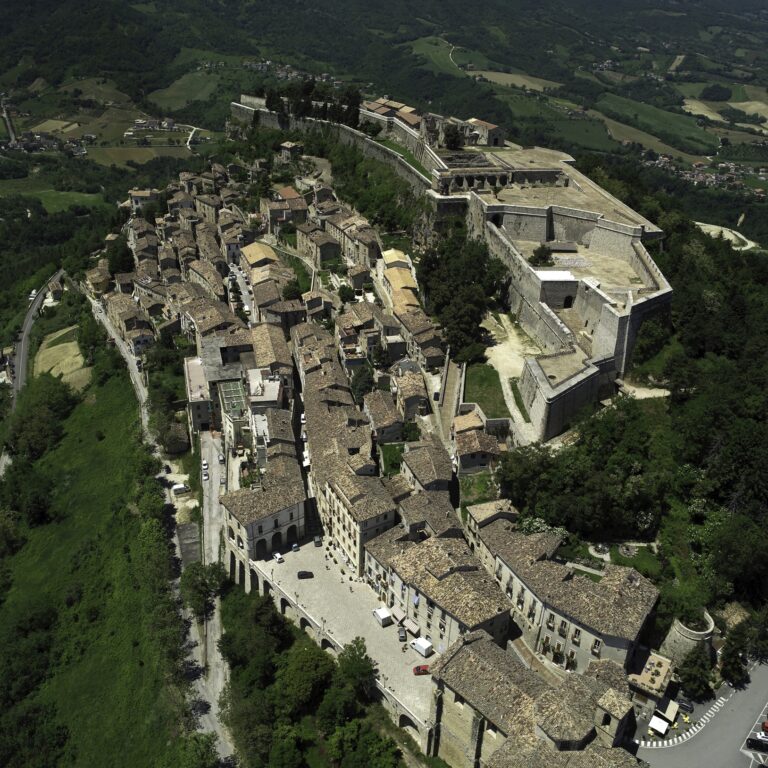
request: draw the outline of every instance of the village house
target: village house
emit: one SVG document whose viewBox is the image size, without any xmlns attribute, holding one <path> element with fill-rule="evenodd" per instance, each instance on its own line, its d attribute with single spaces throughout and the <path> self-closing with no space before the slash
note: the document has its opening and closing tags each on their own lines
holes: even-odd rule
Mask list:
<svg viewBox="0 0 768 768">
<path fill-rule="evenodd" d="M 314 224 L 299 224 L 297 228 L 297 249 L 299 253 L 309 260 L 319 268 L 323 268 L 329 262 L 340 261 L 341 257 L 340 245 L 338 240 Z"/>
<path fill-rule="evenodd" d="M 364 396 L 363 409 L 368 417 L 378 445 L 399 441 L 402 437 L 403 422 L 396 408 L 391 393 L 375 390 Z"/>
<path fill-rule="evenodd" d="M 394 386 L 397 409 L 405 421 L 411 421 L 418 415 L 426 415 L 429 411 L 429 401 L 425 384 L 421 373 L 406 370 L 402 375 L 394 376 L 392 380 Z"/>
<path fill-rule="evenodd" d="M 203 221 L 215 226 L 218 219 L 218 212 L 222 209 L 223 205 L 221 198 L 217 195 L 213 194 L 204 194 L 195 196 L 195 211 Z"/>
<path fill-rule="evenodd" d="M 423 491 L 450 491 L 453 473 L 450 457 L 438 439 L 431 437 L 415 443 L 406 443 L 401 465 L 401 473 L 412 488 L 418 492 Z"/>
</svg>

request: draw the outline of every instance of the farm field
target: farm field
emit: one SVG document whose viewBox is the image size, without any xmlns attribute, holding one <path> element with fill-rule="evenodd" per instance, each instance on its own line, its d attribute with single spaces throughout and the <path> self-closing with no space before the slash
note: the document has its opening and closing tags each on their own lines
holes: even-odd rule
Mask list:
<svg viewBox="0 0 768 768">
<path fill-rule="evenodd" d="M 436 37 L 425 37 L 406 44 L 410 46 L 414 53 L 424 56 L 427 60 L 429 64 L 429 68 L 435 71 L 453 75 L 457 75 L 462 74 L 462 70 L 451 60 L 450 55 L 452 46 L 443 40 Z"/>
<path fill-rule="evenodd" d="M 558 88 L 561 84 L 557 82 L 520 73 L 509 73 L 486 70 L 472 71 L 472 75 L 480 75 L 492 82 L 502 85 L 518 88 L 526 88 L 530 90 L 541 91 Z"/>
<path fill-rule="evenodd" d="M 713 108 L 698 99 L 686 98 L 683 109 L 690 114 L 702 116 L 717 122 L 724 122 L 723 117 Z"/>
<path fill-rule="evenodd" d="M 698 125 L 692 116 L 672 113 L 654 106 L 635 101 L 613 94 L 605 94 L 597 101 L 597 107 L 600 111 L 613 113 L 609 116 L 617 115 L 619 120 L 625 120 L 641 130 L 688 152 L 695 151 L 707 153 L 716 151 L 718 144 L 717 139 Z"/>
<path fill-rule="evenodd" d="M 611 137 L 617 141 L 629 141 L 638 143 L 661 154 L 667 154 L 683 160 L 690 163 L 702 161 L 706 158 L 702 155 L 695 155 L 681 151 L 660 140 L 651 134 L 608 117 L 595 110 L 589 110 L 589 114 L 603 121 Z"/>
<path fill-rule="evenodd" d="M 219 83 L 219 76 L 202 71 L 198 71 L 185 74 L 166 88 L 150 93 L 148 99 L 164 109 L 171 110 L 181 109 L 191 102 L 199 100 L 207 100 L 215 91 Z"/>
<path fill-rule="evenodd" d="M 66 191 L 58 191 L 51 188 L 49 182 L 31 177 L 20 179 L 0 180 L 0 196 L 23 195 L 38 198 L 42 203 L 48 212 L 53 213 L 66 209 L 73 205 L 95 206 L 103 204 L 104 200 L 100 195 L 86 193 Z"/>
<path fill-rule="evenodd" d="M 45 338 L 35 358 L 33 371 L 36 376 L 42 373 L 50 373 L 55 377 L 60 377 L 76 391 L 81 391 L 85 389 L 90 381 L 92 369 L 84 365 L 84 360 L 79 348 L 76 338 L 77 326 L 71 326 L 51 334 Z"/>
<path fill-rule="evenodd" d="M 126 167 L 129 161 L 141 164 L 145 163 L 156 157 L 186 157 L 190 154 L 185 146 L 171 147 L 137 147 L 128 146 L 124 147 L 97 147 L 89 149 L 88 157 L 101 165 L 114 165 Z"/>
</svg>

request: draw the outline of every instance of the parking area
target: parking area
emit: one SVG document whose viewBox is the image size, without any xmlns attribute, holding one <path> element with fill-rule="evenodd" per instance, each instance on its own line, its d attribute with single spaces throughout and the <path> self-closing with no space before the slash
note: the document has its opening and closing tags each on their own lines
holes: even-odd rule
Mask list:
<svg viewBox="0 0 768 768">
<path fill-rule="evenodd" d="M 768 722 L 768 703 L 762 707 L 753 725 L 745 735 L 741 747 L 741 752 L 752 760 L 752 764 L 763 765 L 768 765 L 768 734 L 763 732 L 763 723 Z M 747 742 L 752 739 L 756 741 L 752 743 L 760 743 L 764 745 L 766 751 L 761 751 L 750 747 Z"/>
<path fill-rule="evenodd" d="M 431 694 L 431 676 L 414 676 L 413 666 L 433 662 L 438 657 L 423 658 L 406 643 L 399 643 L 396 625 L 381 627 L 373 615 L 373 611 L 382 605 L 373 591 L 363 582 L 347 571 L 343 574 L 332 558 L 333 552 L 324 541 L 322 547 L 315 547 L 311 542 L 302 545 L 299 551 L 283 553 L 284 563 L 258 562 L 256 570 L 272 584 L 279 586 L 319 626 L 340 645 L 347 644 L 357 636 L 364 637 L 369 654 L 377 663 L 381 683 L 415 715 L 423 721 L 428 718 Z M 314 578 L 298 580 L 297 573 L 302 570 L 313 572 Z"/>
</svg>

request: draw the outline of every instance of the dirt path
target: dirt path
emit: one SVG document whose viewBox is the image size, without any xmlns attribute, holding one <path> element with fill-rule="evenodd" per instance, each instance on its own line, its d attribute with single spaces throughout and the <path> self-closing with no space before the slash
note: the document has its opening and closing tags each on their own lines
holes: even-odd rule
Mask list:
<svg viewBox="0 0 768 768">
<path fill-rule="evenodd" d="M 724 227 L 700 222 L 694 222 L 699 229 L 714 238 L 721 236 L 730 242 L 734 250 L 740 251 L 749 249 L 759 247 L 759 244 L 750 240 L 734 229 Z"/>
<path fill-rule="evenodd" d="M 494 316 L 489 314 L 482 324 L 493 336 L 496 343 L 486 350 L 486 356 L 489 364 L 498 371 L 505 402 L 514 422 L 519 426 L 521 434 L 531 441 L 536 439 L 533 427 L 526 422 L 517 406 L 510 383 L 510 379 L 519 379 L 522 374 L 526 358 L 540 354 L 541 350 L 530 337 L 526 334 L 505 315 L 499 315 L 498 321 Z"/>
</svg>

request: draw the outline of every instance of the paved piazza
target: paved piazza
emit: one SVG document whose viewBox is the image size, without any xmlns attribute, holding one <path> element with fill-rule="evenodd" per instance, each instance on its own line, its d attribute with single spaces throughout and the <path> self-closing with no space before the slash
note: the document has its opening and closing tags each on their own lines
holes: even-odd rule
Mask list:
<svg viewBox="0 0 768 768">
<path fill-rule="evenodd" d="M 423 722 L 428 719 L 431 696 L 431 679 L 429 675 L 417 677 L 413 675 L 412 668 L 418 664 L 428 664 L 438 658 L 437 653 L 426 660 L 406 644 L 399 643 L 395 624 L 382 629 L 371 612 L 382 605 L 369 586 L 354 576 L 351 582 L 349 570 L 343 577 L 338 565 L 334 564 L 325 541 L 322 547 L 316 547 L 310 542 L 302 545 L 300 551 L 284 553 L 285 562 L 258 562 L 255 567 L 269 582 L 278 586 L 292 599 L 339 644 L 344 645 L 359 636 L 365 639 L 369 655 L 377 662 L 380 682 L 409 710 Z M 308 570 L 314 573 L 314 579 L 299 580 L 296 572 L 300 570 Z"/>
</svg>

